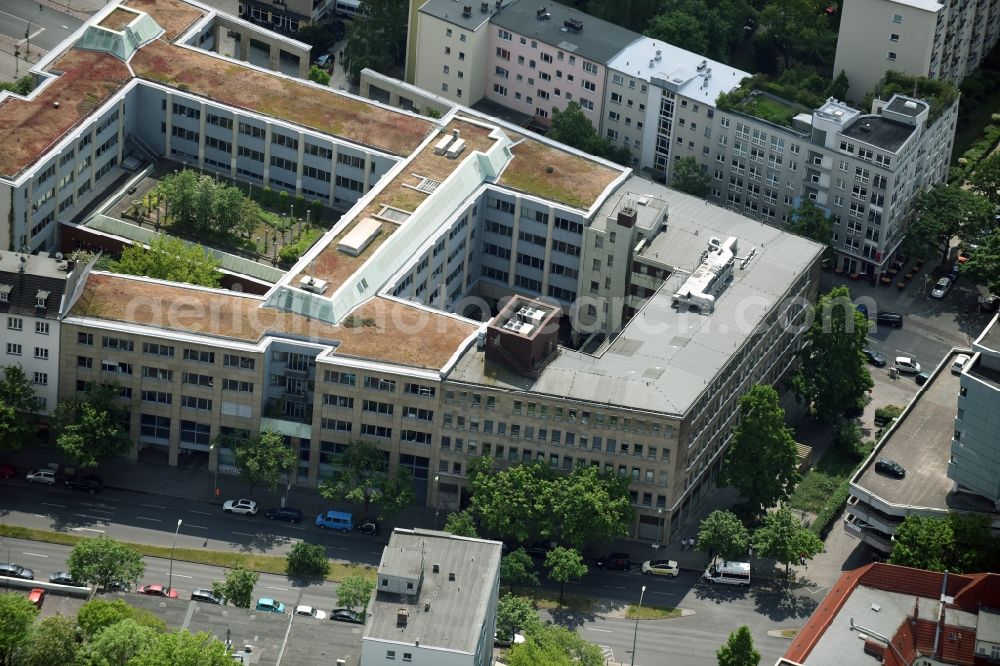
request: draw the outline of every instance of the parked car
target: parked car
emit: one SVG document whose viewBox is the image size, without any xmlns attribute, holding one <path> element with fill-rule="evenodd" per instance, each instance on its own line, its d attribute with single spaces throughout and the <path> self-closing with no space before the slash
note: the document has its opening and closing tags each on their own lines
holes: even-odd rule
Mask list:
<svg viewBox="0 0 1000 666">
<path fill-rule="evenodd" d="M 649 560 L 642 563 L 642 573 L 645 575 L 657 575 L 677 577 L 679 573 L 678 562 L 671 560 Z"/>
<path fill-rule="evenodd" d="M 131 585 L 129 582 L 121 581 L 112 581 L 106 586 L 105 590 L 108 592 L 123 592 L 127 593 L 131 591 Z"/>
<path fill-rule="evenodd" d="M 258 506 L 255 501 L 248 499 L 238 499 L 236 500 L 229 500 L 224 503 L 223 508 L 224 512 L 245 515 L 255 515 L 258 511 Z"/>
<path fill-rule="evenodd" d="M 65 485 L 69 488 L 76 490 L 86 491 L 93 494 L 103 489 L 103 480 L 98 476 L 92 474 L 80 475 L 75 474 L 68 477 L 65 481 Z"/>
<path fill-rule="evenodd" d="M 80 583 L 74 580 L 70 573 L 66 571 L 61 571 L 50 575 L 49 580 L 50 583 L 80 587 L 86 587 L 86 583 Z"/>
<path fill-rule="evenodd" d="M 617 553 L 612 553 L 606 556 L 598 558 L 596 563 L 599 568 L 605 569 L 628 571 L 631 567 L 630 554 L 619 552 Z"/>
<path fill-rule="evenodd" d="M 893 312 L 878 312 L 875 319 L 877 325 L 884 325 L 896 328 L 901 328 L 903 324 L 903 315 Z"/>
<path fill-rule="evenodd" d="M 378 534 L 379 528 L 377 521 L 366 521 L 361 523 L 356 526 L 356 530 L 361 533 L 371 535 L 373 536 Z"/>
<path fill-rule="evenodd" d="M 352 531 L 354 526 L 352 516 L 353 514 L 332 510 L 318 515 L 315 522 L 316 526 L 322 529 L 334 529 L 345 533 Z"/>
<path fill-rule="evenodd" d="M 56 480 L 56 474 L 54 470 L 48 469 L 39 469 L 41 470 L 29 471 L 26 477 L 26 481 L 33 483 L 41 483 L 49 485 L 54 485 Z"/>
<path fill-rule="evenodd" d="M 364 624 L 364 617 L 362 614 L 347 608 L 336 608 L 331 610 L 330 615 L 330 620 L 358 624 Z"/>
<path fill-rule="evenodd" d="M 552 547 L 547 543 L 540 542 L 523 546 L 526 553 L 533 558 L 545 558 Z"/>
<path fill-rule="evenodd" d="M 954 374 L 961 374 L 966 366 L 970 360 L 970 356 L 963 354 L 959 354 L 961 355 L 956 356 L 951 366 L 951 372 Z"/>
<path fill-rule="evenodd" d="M 952 280 L 947 277 L 941 277 L 936 283 L 931 292 L 931 297 L 938 299 L 943 299 L 950 289 L 952 285 Z"/>
<path fill-rule="evenodd" d="M 323 620 L 327 618 L 326 612 L 307 605 L 300 605 L 295 607 L 295 615 L 313 617 L 317 619 Z"/>
<path fill-rule="evenodd" d="M 880 459 L 875 464 L 875 471 L 896 478 L 900 479 L 904 478 L 906 473 L 904 468 L 900 464 L 893 460 L 889 459 Z"/>
<path fill-rule="evenodd" d="M 16 475 L 16 471 L 13 465 L 7 464 L 0 464 L 0 479 L 13 479 Z"/>
<path fill-rule="evenodd" d="M 925 371 L 915 374 L 915 381 L 918 386 L 922 386 L 928 382 L 930 378 L 930 373 Z"/>
<path fill-rule="evenodd" d="M 920 372 L 921 367 L 917 360 L 911 357 L 900 356 L 895 358 L 894 367 L 900 372 L 905 373 L 916 374 Z"/>
<path fill-rule="evenodd" d="M 210 589 L 199 588 L 191 591 L 191 600 L 217 605 L 221 605 L 225 604 L 225 599 L 221 596 L 216 594 Z"/>
<path fill-rule="evenodd" d="M 950 281 L 952 284 L 958 280 L 960 273 L 960 265 L 958 262 L 954 262 L 949 268 L 945 275 Z"/>
<path fill-rule="evenodd" d="M 885 355 L 876 351 L 868 349 L 863 349 L 862 353 L 866 358 L 868 362 L 877 367 L 884 367 L 887 363 L 887 359 Z"/>
<path fill-rule="evenodd" d="M 36 608 L 40 609 L 43 603 L 45 596 L 45 590 L 42 588 L 32 588 L 29 593 L 28 599 Z"/>
<path fill-rule="evenodd" d="M 302 511 L 296 508 L 290 507 L 268 509 L 265 513 L 266 519 L 277 520 L 293 523 L 298 523 L 302 521 L 303 515 Z"/>
<path fill-rule="evenodd" d="M 11 563 L 0 563 L 0 576 L 2 576 L 27 580 L 34 580 L 34 574 L 32 570 L 17 564 Z"/>
<path fill-rule="evenodd" d="M 166 587 L 159 584 L 149 584 L 141 587 L 137 590 L 139 594 L 172 598 L 176 599 L 178 597 L 178 593 L 176 589 Z"/>
<path fill-rule="evenodd" d="M 261 611 L 282 614 L 285 612 L 285 605 L 279 601 L 269 598 L 260 598 L 256 605 L 256 610 Z"/>
<path fill-rule="evenodd" d="M 987 295 L 985 296 L 980 296 L 978 300 L 979 309 L 983 312 L 990 313 L 997 312 L 1000 308 L 1000 295 Z"/>
</svg>

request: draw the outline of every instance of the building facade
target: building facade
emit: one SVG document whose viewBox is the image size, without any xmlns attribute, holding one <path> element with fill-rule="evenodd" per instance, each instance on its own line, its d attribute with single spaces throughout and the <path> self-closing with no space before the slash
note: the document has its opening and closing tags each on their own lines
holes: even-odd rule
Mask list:
<svg viewBox="0 0 1000 666">
<path fill-rule="evenodd" d="M 1000 33 L 1000 11 L 994 3 L 984 0 L 938 2 L 934 0 L 849 0 L 843 4 L 834 68 L 835 73 L 846 72 L 850 86 L 848 96 L 855 101 L 873 91 L 886 71 L 893 70 L 916 76 L 944 79 L 956 85 L 976 69 L 995 44 Z"/>
</svg>

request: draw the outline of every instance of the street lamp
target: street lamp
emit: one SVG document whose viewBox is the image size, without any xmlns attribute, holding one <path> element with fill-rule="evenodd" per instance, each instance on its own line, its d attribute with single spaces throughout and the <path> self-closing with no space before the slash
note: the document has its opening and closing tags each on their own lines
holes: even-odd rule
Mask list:
<svg viewBox="0 0 1000 666">
<path fill-rule="evenodd" d="M 216 458 L 214 474 L 213 490 L 215 497 L 220 497 L 220 492 L 218 482 L 219 452 L 216 453 Z M 219 448 L 218 442 L 213 442 L 210 446 L 209 450 L 210 452 Z"/>
<path fill-rule="evenodd" d="M 646 588 L 644 584 L 641 589 L 639 604 L 637 611 L 634 632 L 631 666 L 634 666 L 635 660 L 635 655 L 637 640 L 637 633 L 639 620 L 641 613 L 642 602 Z"/>
<path fill-rule="evenodd" d="M 435 513 L 435 520 L 434 529 L 437 530 L 438 528 L 438 522 L 440 510 L 439 505 L 439 487 L 440 475 L 435 475 L 434 479 L 435 485 L 434 495 Z"/>
<path fill-rule="evenodd" d="M 660 519 L 660 537 L 659 541 L 661 546 L 662 546 L 664 542 L 665 520 L 663 513 L 663 508 L 657 508 L 657 512 Z"/>
<path fill-rule="evenodd" d="M 178 519 L 172 544 L 169 564 L 168 583 L 167 590 L 168 588 L 168 597 L 170 591 L 172 588 L 172 567 L 177 536 L 182 523 L 182 519 Z"/>
</svg>

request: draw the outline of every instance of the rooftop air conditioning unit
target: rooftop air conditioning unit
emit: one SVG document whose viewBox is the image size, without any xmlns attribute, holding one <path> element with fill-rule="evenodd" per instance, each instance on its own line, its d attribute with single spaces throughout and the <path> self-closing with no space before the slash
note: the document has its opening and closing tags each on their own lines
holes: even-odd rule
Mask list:
<svg viewBox="0 0 1000 666">
<path fill-rule="evenodd" d="M 467 18 L 471 17 L 472 11 L 472 6 L 470 5 L 464 5 L 463 10 L 463 17 Z"/>
<path fill-rule="evenodd" d="M 656 50 L 654 59 L 659 62 L 662 58 L 662 51 L 660 50 Z"/>
<path fill-rule="evenodd" d="M 451 159 L 457 158 L 462 152 L 465 146 L 465 140 L 457 137 L 446 150 L 446 156 Z"/>
<path fill-rule="evenodd" d="M 488 13 L 489 9 L 489 2 L 481 2 L 481 12 L 484 13 Z"/>
<path fill-rule="evenodd" d="M 304 275 L 300 280 L 299 286 L 303 290 L 318 294 L 323 294 L 327 288 L 327 281 L 323 280 L 308 275 Z"/>
<path fill-rule="evenodd" d="M 577 18 L 569 18 L 564 21 L 564 27 L 568 30 L 572 32 L 578 33 L 582 31 L 583 27 L 583 23 L 581 19 Z"/>
<path fill-rule="evenodd" d="M 707 65 L 707 60 L 702 60 L 699 64 L 696 69 L 700 72 L 706 69 Z"/>
</svg>

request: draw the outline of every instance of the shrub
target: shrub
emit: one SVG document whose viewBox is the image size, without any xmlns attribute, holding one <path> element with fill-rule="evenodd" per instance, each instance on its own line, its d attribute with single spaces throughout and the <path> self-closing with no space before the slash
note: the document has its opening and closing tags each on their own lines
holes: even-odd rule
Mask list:
<svg viewBox="0 0 1000 666">
<path fill-rule="evenodd" d="M 825 538 L 829 532 L 833 522 L 839 515 L 845 505 L 849 495 L 849 479 L 845 479 L 828 498 L 821 509 L 817 512 L 816 517 L 809 528 L 821 538 Z"/>
<path fill-rule="evenodd" d="M 329 563 L 325 549 L 322 545 L 303 542 L 298 542 L 292 548 L 287 558 L 288 576 L 325 577 L 329 570 Z"/>
<path fill-rule="evenodd" d="M 874 419 L 875 425 L 880 426 L 886 425 L 898 417 L 902 411 L 902 408 L 890 404 L 875 410 Z"/>
<path fill-rule="evenodd" d="M 854 451 L 862 438 L 862 434 L 858 425 L 851 421 L 842 421 L 836 428 L 833 440 L 834 446 L 841 451 L 848 452 Z"/>
<path fill-rule="evenodd" d="M 310 201 L 309 207 L 311 212 L 311 222 L 319 226 L 323 217 L 324 207 L 323 202 L 319 200 Z"/>
<path fill-rule="evenodd" d="M 294 213 L 296 217 L 304 217 L 307 205 L 304 195 L 299 194 L 294 197 L 293 207 Z"/>
<path fill-rule="evenodd" d="M 265 185 L 259 192 L 259 196 L 258 196 L 260 203 L 266 207 L 273 207 L 274 203 L 274 195 L 273 191 L 269 185 Z"/>
<path fill-rule="evenodd" d="M 278 259 L 280 265 L 287 268 L 294 264 L 318 239 L 321 235 L 321 231 L 313 228 L 307 228 L 295 242 L 284 246 L 279 250 Z"/>
</svg>

